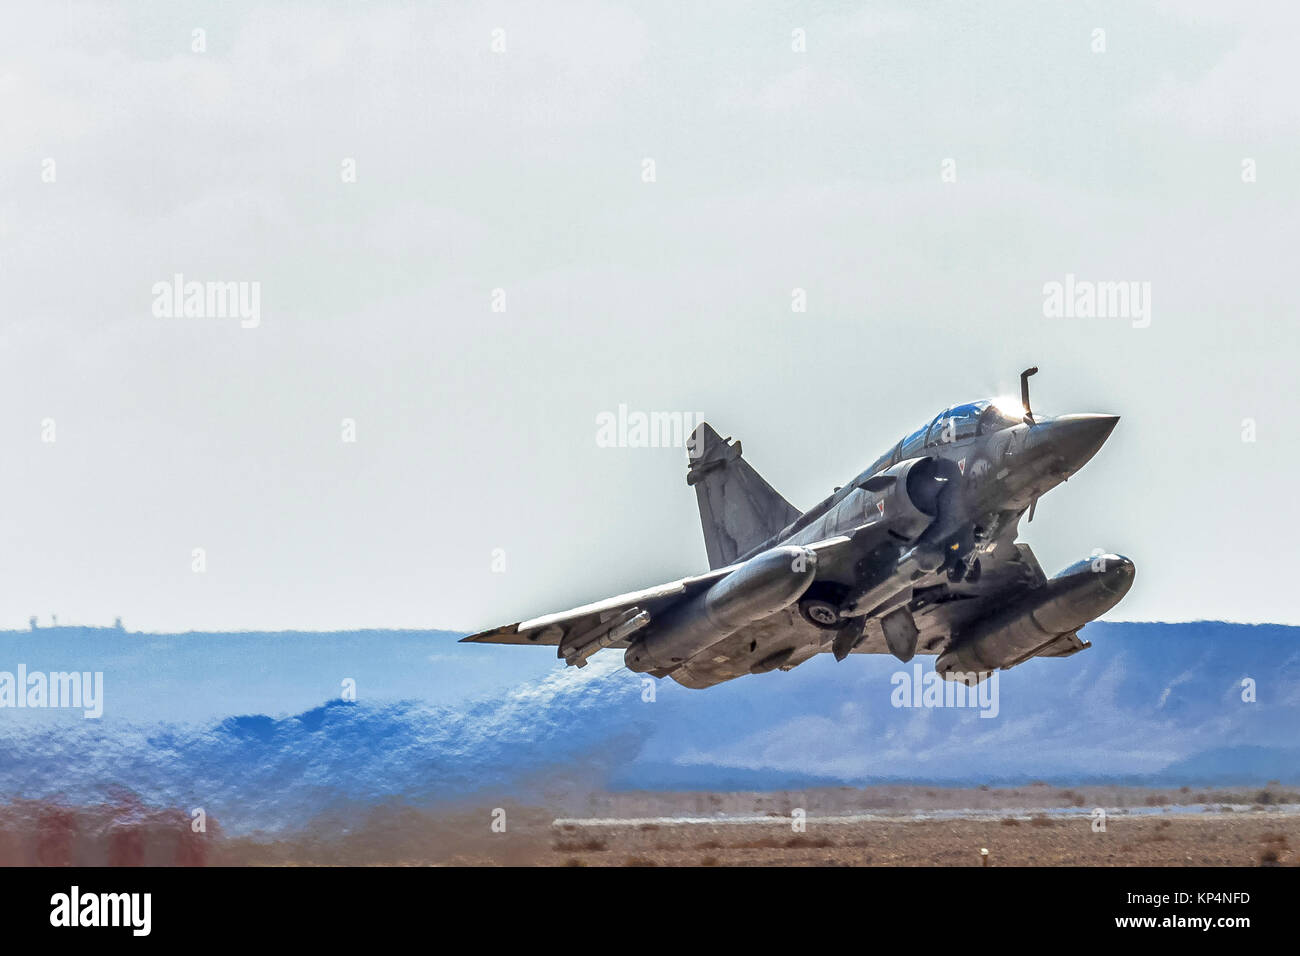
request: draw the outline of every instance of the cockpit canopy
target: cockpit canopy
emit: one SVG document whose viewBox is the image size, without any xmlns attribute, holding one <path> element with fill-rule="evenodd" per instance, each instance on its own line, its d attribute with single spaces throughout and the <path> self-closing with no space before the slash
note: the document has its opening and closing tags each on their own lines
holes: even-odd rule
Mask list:
<svg viewBox="0 0 1300 956">
<path fill-rule="evenodd" d="M 920 456 L 924 449 L 939 443 L 946 430 L 950 441 L 957 441 L 1002 430 L 1020 423 L 1023 419 L 1023 412 L 1018 409 L 1018 402 L 1001 399 L 989 399 L 953 406 L 939 413 L 928 423 L 915 430 L 874 463 L 866 474 L 873 474 L 899 461 Z"/>
</svg>

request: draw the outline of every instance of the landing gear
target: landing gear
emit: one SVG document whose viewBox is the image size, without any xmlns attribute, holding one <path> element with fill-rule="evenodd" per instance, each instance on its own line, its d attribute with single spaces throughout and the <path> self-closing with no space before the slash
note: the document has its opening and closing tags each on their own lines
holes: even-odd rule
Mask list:
<svg viewBox="0 0 1300 956">
<path fill-rule="evenodd" d="M 824 599 L 816 598 L 805 598 L 799 602 L 799 609 L 804 619 L 818 628 L 828 630 L 836 630 L 841 628 L 849 621 L 840 619 L 838 604 Z"/>
<path fill-rule="evenodd" d="M 821 630 L 840 630 L 852 620 L 840 617 L 839 611 L 844 598 L 843 589 L 836 586 L 818 583 L 799 602 L 799 610 L 804 619 Z"/>
<path fill-rule="evenodd" d="M 982 571 L 980 561 L 977 557 L 968 565 L 962 560 L 955 561 L 947 568 L 947 577 L 950 583 L 959 583 L 963 581 L 972 584 L 976 583 L 981 577 Z"/>
</svg>

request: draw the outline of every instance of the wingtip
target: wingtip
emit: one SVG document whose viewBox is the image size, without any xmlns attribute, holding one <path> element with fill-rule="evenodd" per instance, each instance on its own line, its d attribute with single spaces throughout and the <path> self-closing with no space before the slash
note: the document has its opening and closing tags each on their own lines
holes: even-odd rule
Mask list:
<svg viewBox="0 0 1300 956">
<path fill-rule="evenodd" d="M 513 635 L 518 634 L 519 622 L 515 622 L 470 634 L 460 639 L 457 643 L 493 643 L 492 639 L 505 635 Z"/>
</svg>

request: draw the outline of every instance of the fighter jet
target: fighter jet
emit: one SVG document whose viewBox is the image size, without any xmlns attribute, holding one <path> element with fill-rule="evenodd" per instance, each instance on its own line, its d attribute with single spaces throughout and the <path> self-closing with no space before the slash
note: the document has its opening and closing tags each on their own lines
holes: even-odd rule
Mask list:
<svg viewBox="0 0 1300 956">
<path fill-rule="evenodd" d="M 626 668 L 702 689 L 745 675 L 790 670 L 819 653 L 829 652 L 839 661 L 860 653 L 891 654 L 905 663 L 916 654 L 937 655 L 935 670 L 945 679 L 970 685 L 1034 657 L 1064 658 L 1092 645 L 1078 636 L 1082 627 L 1117 604 L 1133 584 L 1134 564 L 1121 555 L 1096 552 L 1048 580 L 1028 545 L 1016 541 L 1022 516 L 1032 521 L 1040 497 L 1078 472 L 1099 450 L 1120 419 L 1106 414 L 1037 415 L 1030 408 L 1028 379 L 1038 368 L 1021 373 L 1021 399 L 984 400 L 949 407 L 897 443 L 851 481 L 802 514 L 781 496 L 743 459 L 741 445 L 702 422 L 688 441 L 687 485 L 695 487 L 710 572 L 467 636 L 464 642 L 556 646 L 558 657 L 579 668 L 603 648 L 623 649 Z"/>
</svg>

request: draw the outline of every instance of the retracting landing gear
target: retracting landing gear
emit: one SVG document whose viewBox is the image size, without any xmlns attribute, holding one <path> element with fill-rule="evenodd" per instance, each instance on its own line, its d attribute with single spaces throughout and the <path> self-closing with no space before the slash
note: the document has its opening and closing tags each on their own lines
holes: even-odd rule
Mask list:
<svg viewBox="0 0 1300 956">
<path fill-rule="evenodd" d="M 963 581 L 972 584 L 978 582 L 982 573 L 980 559 L 976 558 L 968 564 L 964 561 L 959 560 L 950 565 L 947 571 L 948 582 L 959 583 Z"/>
<path fill-rule="evenodd" d="M 802 617 L 817 628 L 825 630 L 840 630 L 850 623 L 850 619 L 840 617 L 840 610 L 844 597 L 844 589 L 835 585 L 827 586 L 817 582 L 799 602 L 798 607 Z"/>
<path fill-rule="evenodd" d="M 829 630 L 836 630 L 844 626 L 846 622 L 840 619 L 838 605 L 828 600 L 816 598 L 805 598 L 799 602 L 799 609 L 802 616 L 810 623 L 819 628 Z"/>
<path fill-rule="evenodd" d="M 982 570 L 978 555 L 981 549 L 990 538 L 991 531 L 996 529 L 997 521 L 995 520 L 991 529 L 978 525 L 952 543 L 949 551 L 946 572 L 949 583 L 959 583 L 963 581 L 972 584 L 976 583 L 980 578 Z"/>
<path fill-rule="evenodd" d="M 815 585 L 798 604 L 801 616 L 809 623 L 820 630 L 834 632 L 832 651 L 837 661 L 842 661 L 865 637 L 866 618 L 862 616 L 842 617 L 841 612 L 848 590 L 836 585 Z"/>
</svg>

